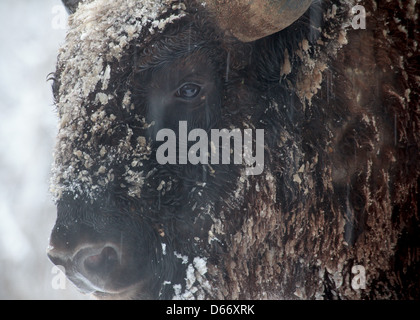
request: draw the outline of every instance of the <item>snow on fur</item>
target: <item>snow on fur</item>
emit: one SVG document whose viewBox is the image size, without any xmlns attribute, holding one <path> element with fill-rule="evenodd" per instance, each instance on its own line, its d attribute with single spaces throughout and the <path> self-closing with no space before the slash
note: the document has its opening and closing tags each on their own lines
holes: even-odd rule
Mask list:
<svg viewBox="0 0 420 320">
<path fill-rule="evenodd" d="M 60 88 L 58 94 L 57 108 L 60 118 L 51 186 L 51 191 L 56 201 L 60 199 L 64 191 L 80 194 L 92 199 L 113 180 L 112 163 L 116 163 L 129 153 L 132 166 L 126 169 L 125 180 L 130 186 L 128 193 L 132 196 L 139 196 L 143 180 L 143 172 L 137 168 L 142 166 L 141 161 L 149 150 L 143 137 L 138 137 L 136 146 L 129 143 L 133 132 L 128 128 L 127 138 L 120 141 L 118 147 L 110 148 L 95 146 L 95 137 L 112 132 L 116 117 L 112 114 L 107 114 L 104 110 L 104 106 L 117 97 L 107 91 L 111 78 L 112 71 L 111 62 L 121 58 L 126 47 L 145 32 L 151 34 L 163 31 L 166 25 L 185 16 L 185 4 L 171 0 L 116 1 L 110 0 L 92 0 L 81 3 L 76 13 L 69 17 L 69 29 L 65 44 L 60 48 L 57 67 L 60 72 Z M 90 153 L 74 149 L 77 140 L 84 137 Z M 96 172 L 97 183 L 93 183 L 88 171 L 95 163 L 99 166 Z M 130 107 L 130 92 L 126 93 L 121 108 Z M 95 124 L 86 132 L 85 124 L 88 119 Z M 89 116 L 87 110 L 93 103 L 95 112 Z M 165 15 L 170 9 L 175 13 Z M 87 134 L 92 135 L 89 141 Z"/>
</svg>

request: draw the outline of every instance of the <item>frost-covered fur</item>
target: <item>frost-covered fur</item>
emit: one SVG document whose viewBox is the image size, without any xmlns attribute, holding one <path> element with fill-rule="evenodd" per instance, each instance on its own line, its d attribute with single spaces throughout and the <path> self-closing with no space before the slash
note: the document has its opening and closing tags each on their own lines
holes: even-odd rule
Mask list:
<svg viewBox="0 0 420 320">
<path fill-rule="evenodd" d="M 100 297 L 203 299 L 208 298 L 228 299 L 247 298 L 319 299 L 400 298 L 419 297 L 418 250 L 419 233 L 418 202 L 418 90 L 416 86 L 418 65 L 416 0 L 408 3 L 367 1 L 366 8 L 370 14 L 367 30 L 350 30 L 352 0 L 315 1 L 307 13 L 287 29 L 251 43 L 241 43 L 215 26 L 213 17 L 199 1 L 124 1 L 96 0 L 84 2 L 70 19 L 69 33 L 58 59 L 54 88 L 60 121 L 51 188 L 58 206 L 58 216 L 52 239 L 65 243 L 69 238 L 76 243 L 86 238 L 82 231 L 85 226 L 100 238 L 120 244 L 129 260 L 126 268 L 127 292 L 95 292 Z M 247 176 L 242 165 L 195 166 L 191 165 L 157 165 L 153 129 L 157 124 L 150 120 L 150 99 L 155 98 L 148 83 L 157 78 L 162 82 L 179 68 L 196 69 L 203 65 L 215 88 L 206 107 L 187 115 L 192 127 L 265 129 L 265 170 L 261 176 Z M 364 265 L 367 277 L 366 290 L 354 290 L 351 285 L 352 265 Z"/>
<path fill-rule="evenodd" d="M 112 71 L 111 64 L 120 60 L 126 48 L 142 34 L 152 34 L 164 29 L 165 25 L 183 17 L 184 4 L 171 4 L 175 1 L 115 1 L 98 0 L 82 2 L 80 9 L 69 20 L 70 29 L 64 45 L 60 50 L 58 68 L 60 72 L 60 89 L 56 92 L 60 121 L 52 190 L 57 201 L 61 196 L 64 188 L 68 191 L 84 194 L 90 198 L 95 198 L 114 177 L 112 170 L 113 164 L 129 156 L 134 167 L 141 166 L 141 160 L 149 154 L 144 137 L 136 137 L 138 143 L 133 147 L 130 142 L 130 134 L 114 148 L 107 148 L 103 146 L 98 150 L 94 138 L 111 130 L 116 118 L 115 114 L 106 114 L 105 107 L 109 101 L 117 98 L 108 88 Z M 130 190 L 130 194 L 136 194 L 143 180 L 142 173 L 127 170 L 126 181 L 137 185 Z M 85 126 L 89 126 L 90 137 L 84 140 L 84 150 L 74 149 L 75 141 L 88 134 Z M 120 107 L 131 108 L 130 93 L 128 90 Z M 95 183 L 93 183 L 91 175 L 94 166 Z M 145 36 L 141 41 L 147 41 Z"/>
</svg>

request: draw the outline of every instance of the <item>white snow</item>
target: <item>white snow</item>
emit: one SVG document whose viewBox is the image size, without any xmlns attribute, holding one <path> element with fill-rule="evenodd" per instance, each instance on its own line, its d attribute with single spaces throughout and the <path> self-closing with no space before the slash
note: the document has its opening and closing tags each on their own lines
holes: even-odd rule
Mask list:
<svg viewBox="0 0 420 320">
<path fill-rule="evenodd" d="M 182 264 L 187 264 L 188 262 L 188 256 L 184 255 L 182 255 L 178 253 L 175 250 L 174 254 L 175 258 L 176 256 L 177 258 L 182 260 Z"/>
<path fill-rule="evenodd" d="M 200 275 L 205 275 L 207 272 L 207 262 L 206 258 L 196 257 L 195 257 L 193 261 L 195 269 L 197 270 Z"/>
<path fill-rule="evenodd" d="M 189 264 L 187 268 L 186 275 L 186 279 L 185 277 L 186 283 L 186 289 L 189 290 L 191 289 L 194 284 L 195 280 L 196 280 L 195 276 L 195 272 L 194 268 L 192 264 Z"/>
<path fill-rule="evenodd" d="M 210 292 L 212 289 L 210 284 L 204 275 L 207 273 L 207 259 L 202 257 L 196 257 L 193 259 L 193 263 L 188 264 L 186 271 L 185 283 L 186 283 L 185 289 L 183 293 L 181 293 L 182 286 L 178 284 L 173 286 L 174 290 L 174 295 L 173 300 L 187 300 L 204 299 L 206 292 Z M 179 258 L 182 257 L 183 259 L 183 264 L 188 262 L 188 257 L 179 255 L 175 251 L 175 256 Z"/>
</svg>

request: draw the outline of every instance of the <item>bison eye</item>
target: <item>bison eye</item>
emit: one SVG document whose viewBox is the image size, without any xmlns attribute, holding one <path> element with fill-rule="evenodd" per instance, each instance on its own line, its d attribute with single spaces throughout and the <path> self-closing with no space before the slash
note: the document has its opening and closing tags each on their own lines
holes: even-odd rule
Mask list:
<svg viewBox="0 0 420 320">
<path fill-rule="evenodd" d="M 201 86 L 198 85 L 193 83 L 185 83 L 187 84 L 183 84 L 177 91 L 175 95 L 178 97 L 185 99 L 192 99 L 196 97 L 200 92 L 201 90 Z"/>
</svg>

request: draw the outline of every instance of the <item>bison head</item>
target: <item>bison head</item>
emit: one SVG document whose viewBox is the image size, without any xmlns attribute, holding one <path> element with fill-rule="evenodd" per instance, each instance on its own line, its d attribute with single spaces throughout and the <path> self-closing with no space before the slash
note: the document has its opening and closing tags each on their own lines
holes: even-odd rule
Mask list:
<svg viewBox="0 0 420 320">
<path fill-rule="evenodd" d="M 163 0 L 125 1 L 96 0 L 71 2 L 68 35 L 59 54 L 53 89 L 60 121 L 51 188 L 57 205 L 57 220 L 51 235 L 48 255 L 55 264 L 64 266 L 68 278 L 84 292 L 93 292 L 97 297 L 148 298 L 170 298 L 192 288 L 196 281 L 202 286 L 191 293 L 203 298 L 211 288 L 205 276 L 208 262 L 215 266 L 226 249 L 220 219 L 227 215 L 232 226 L 240 226 L 243 216 L 240 209 L 243 201 L 244 164 L 159 164 L 156 155 L 160 143 L 155 139 L 158 131 L 167 127 L 178 133 L 180 121 L 186 121 L 189 130 L 202 129 L 209 133 L 211 129 L 255 129 L 268 101 L 263 93 L 269 91 L 269 79 L 263 77 L 263 69 L 278 69 L 281 59 L 267 66 L 252 41 L 284 28 L 300 17 L 312 1 L 274 1 L 236 1 L 231 6 L 222 1 L 181 1 Z M 267 56 L 267 64 L 273 61 Z"/>
</svg>

